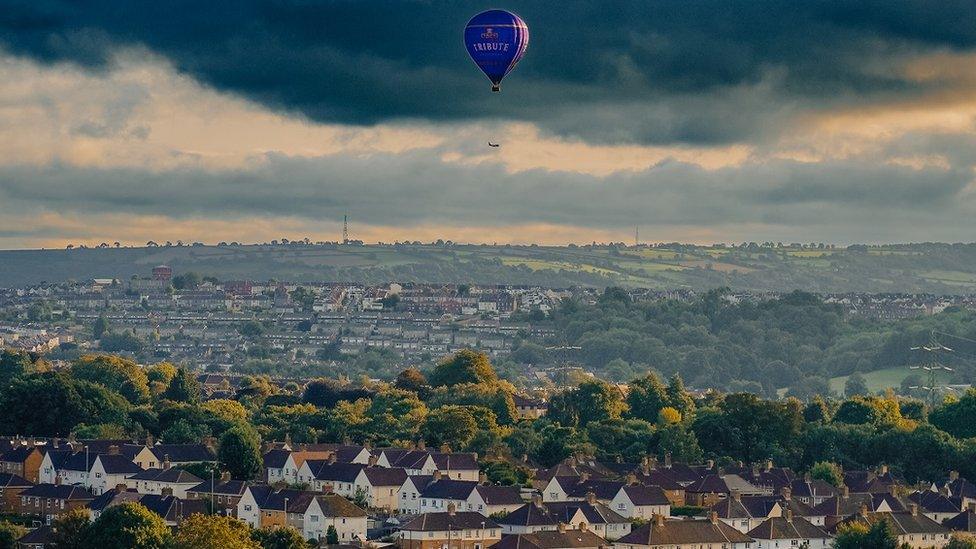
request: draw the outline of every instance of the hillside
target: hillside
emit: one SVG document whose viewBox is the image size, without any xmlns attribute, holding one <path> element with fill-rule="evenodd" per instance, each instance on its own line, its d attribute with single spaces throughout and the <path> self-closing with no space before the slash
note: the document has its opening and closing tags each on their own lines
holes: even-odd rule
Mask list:
<svg viewBox="0 0 976 549">
<path fill-rule="evenodd" d="M 324 280 L 367 282 L 467 282 L 487 284 L 537 284 L 557 287 L 577 284 L 597 286 L 618 285 L 657 288 L 711 288 L 721 286 L 759 291 L 787 291 L 798 288 L 814 292 L 897 292 L 970 293 L 976 291 L 976 244 L 914 244 L 843 248 L 795 247 L 703 247 L 678 244 L 658 247 L 430 245 L 374 245 L 360 246 L 287 244 L 283 245 L 205 246 L 0 251 L 0 287 L 77 279 L 147 275 L 153 265 L 164 263 L 179 271 L 194 271 L 224 279 L 247 278 L 303 281 Z"/>
</svg>

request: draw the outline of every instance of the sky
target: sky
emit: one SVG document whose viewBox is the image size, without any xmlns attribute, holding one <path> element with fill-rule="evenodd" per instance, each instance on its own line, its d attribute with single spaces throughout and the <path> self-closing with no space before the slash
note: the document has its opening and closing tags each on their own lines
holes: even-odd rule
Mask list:
<svg viewBox="0 0 976 549">
<path fill-rule="evenodd" d="M 976 19 L 971 0 L 747 0 L 579 0 L 494 3 L 461 0 L 124 2 L 0 0 L 0 248 L 62 247 L 68 243 L 198 241 L 339 240 L 343 215 L 349 216 L 351 236 L 369 242 L 403 240 L 557 244 L 632 240 L 637 225 L 643 241 L 700 243 L 756 241 L 866 243 L 974 240 L 976 232 Z M 515 10 L 532 30 L 527 55 L 494 95 L 460 42 L 464 22 L 484 8 Z"/>
</svg>

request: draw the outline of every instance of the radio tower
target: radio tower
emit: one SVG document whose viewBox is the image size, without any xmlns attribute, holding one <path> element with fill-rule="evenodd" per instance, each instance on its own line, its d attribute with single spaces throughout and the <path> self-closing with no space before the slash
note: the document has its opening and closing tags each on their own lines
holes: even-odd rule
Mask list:
<svg viewBox="0 0 976 549">
<path fill-rule="evenodd" d="M 348 238 L 348 234 L 347 215 L 344 215 L 343 224 L 343 244 L 348 244 L 349 239 Z"/>
<path fill-rule="evenodd" d="M 635 226 L 635 247 L 639 247 L 639 226 Z"/>
</svg>

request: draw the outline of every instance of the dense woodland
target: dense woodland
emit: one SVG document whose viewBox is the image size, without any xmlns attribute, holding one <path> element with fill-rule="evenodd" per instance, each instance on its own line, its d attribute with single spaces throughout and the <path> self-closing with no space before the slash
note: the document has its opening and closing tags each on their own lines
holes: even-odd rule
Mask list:
<svg viewBox="0 0 976 549">
<path fill-rule="evenodd" d="M 898 366 L 911 365 L 938 359 L 955 368 L 950 381 L 969 385 L 976 377 L 976 312 L 952 308 L 940 314 L 896 322 L 849 318 L 839 305 L 827 304 L 812 294 L 796 292 L 769 301 L 733 303 L 726 299 L 727 291 L 713 290 L 697 301 L 632 302 L 627 293 L 610 287 L 593 307 L 566 300 L 547 320 L 557 329 L 555 339 L 524 343 L 512 353 L 513 361 L 545 364 L 557 360 L 546 347 L 580 347 L 573 355 L 584 366 L 622 383 L 651 369 L 665 377 L 678 373 L 693 387 L 752 392 L 774 398 L 778 389 L 787 388 L 802 398 L 827 393 L 827 378 Z M 934 357 L 910 348 L 928 344 L 934 334 L 951 345 L 953 352 Z"/>
</svg>

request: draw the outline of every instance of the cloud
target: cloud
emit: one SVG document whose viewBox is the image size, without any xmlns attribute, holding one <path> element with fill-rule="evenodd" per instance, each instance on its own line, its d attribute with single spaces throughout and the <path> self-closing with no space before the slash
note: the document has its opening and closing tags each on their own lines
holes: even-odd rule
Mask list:
<svg viewBox="0 0 976 549">
<path fill-rule="evenodd" d="M 34 0 L 8 3 L 0 20 L 0 42 L 13 52 L 46 62 L 68 60 L 95 71 L 107 71 L 117 50 L 137 45 L 166 58 L 181 72 L 208 86 L 233 93 L 280 112 L 297 114 L 317 122 L 364 125 L 407 120 L 464 122 L 483 119 L 527 121 L 557 136 L 602 143 L 725 144 L 772 140 L 790 133 L 797 117 L 826 110 L 924 98 L 955 88 L 971 90 L 971 76 L 955 67 L 976 42 L 970 1 L 948 0 L 935 5 L 923 0 L 816 1 L 772 0 L 730 3 L 723 0 L 692 2 L 621 0 L 611 7 L 597 0 L 570 0 L 553 5 L 516 0 L 510 6 L 527 20 L 533 31 L 529 52 L 499 96 L 492 96 L 460 45 L 460 30 L 467 18 L 486 6 L 483 1 L 323 2 L 266 2 L 255 0 L 141 4 L 122 10 L 116 2 L 77 3 Z M 919 77 L 919 62 L 940 55 L 948 67 L 935 78 Z"/>
</svg>

